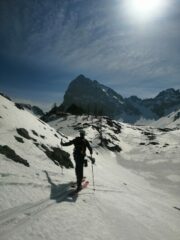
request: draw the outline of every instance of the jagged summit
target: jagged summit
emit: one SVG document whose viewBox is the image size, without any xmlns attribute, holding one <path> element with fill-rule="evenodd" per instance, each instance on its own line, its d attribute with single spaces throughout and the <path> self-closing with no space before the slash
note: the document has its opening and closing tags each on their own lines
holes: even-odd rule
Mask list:
<svg viewBox="0 0 180 240">
<path fill-rule="evenodd" d="M 70 83 L 68 88 L 64 96 L 64 100 L 62 105 L 64 110 L 68 111 L 71 106 L 75 105 L 82 109 L 85 113 L 98 114 L 103 114 L 109 116 L 114 117 L 120 113 L 118 112 L 123 112 L 124 106 L 125 101 L 124 103 L 123 97 L 112 89 L 99 83 L 97 80 L 92 80 L 88 78 L 83 75 L 80 75 L 76 78 Z"/>
<path fill-rule="evenodd" d="M 79 81 L 77 80 L 82 81 L 84 80 L 85 81 L 89 80 L 92 81 L 84 75 L 82 74 L 78 75 L 73 81 Z"/>
<path fill-rule="evenodd" d="M 166 100 L 170 101 L 174 100 L 173 101 L 175 100 L 180 101 L 180 91 L 178 90 L 172 89 L 174 88 L 171 88 L 167 89 L 163 91 L 162 91 L 154 98 L 156 99 L 160 99 L 165 101 Z"/>
</svg>

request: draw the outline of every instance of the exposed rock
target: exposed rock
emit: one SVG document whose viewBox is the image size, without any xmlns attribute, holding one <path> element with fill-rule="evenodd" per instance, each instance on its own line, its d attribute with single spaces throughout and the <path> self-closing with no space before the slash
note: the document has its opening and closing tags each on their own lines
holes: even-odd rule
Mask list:
<svg viewBox="0 0 180 240">
<path fill-rule="evenodd" d="M 51 147 L 52 150 L 50 150 L 44 145 L 43 147 L 45 150 L 46 155 L 57 165 L 61 166 L 65 166 L 67 168 L 73 168 L 73 164 L 71 160 L 70 159 L 70 154 L 64 151 L 59 148 Z"/>
<path fill-rule="evenodd" d="M 23 138 L 16 136 L 14 136 L 17 141 L 21 143 L 25 143 L 24 142 Z"/>
<path fill-rule="evenodd" d="M 38 136 L 37 132 L 34 130 L 32 130 L 32 133 L 36 136 Z"/>
<path fill-rule="evenodd" d="M 143 134 L 147 136 L 149 140 L 154 140 L 156 137 L 153 133 L 149 132 L 142 132 Z"/>
<path fill-rule="evenodd" d="M 15 105 L 18 109 L 23 110 L 24 110 L 24 108 L 21 104 L 17 103 L 15 103 Z"/>
<path fill-rule="evenodd" d="M 30 166 L 28 162 L 26 162 L 28 161 L 22 158 L 18 155 L 15 153 L 15 151 L 6 145 L 2 146 L 0 144 L 0 153 L 4 155 L 8 158 L 18 163 L 20 163 L 28 167 Z"/>
<path fill-rule="evenodd" d="M 23 128 L 19 128 L 15 130 L 17 131 L 17 133 L 21 136 L 29 140 L 31 140 L 35 141 L 37 140 L 29 136 L 29 134 L 27 130 Z"/>
<path fill-rule="evenodd" d="M 180 112 L 178 112 L 174 117 L 174 121 L 175 121 L 180 118 Z"/>
<path fill-rule="evenodd" d="M 4 97 L 10 101 L 12 101 L 11 98 L 9 98 L 6 94 L 0 93 L 0 95 Z"/>
<path fill-rule="evenodd" d="M 57 134 L 55 134 L 53 135 L 57 138 L 59 138 Z"/>
<path fill-rule="evenodd" d="M 172 131 L 172 129 L 168 128 L 158 128 L 159 131 L 166 132 Z"/>
<path fill-rule="evenodd" d="M 74 104 L 70 105 L 66 110 L 66 112 L 74 115 L 81 115 L 85 112 L 82 108 L 77 106 Z"/>
<path fill-rule="evenodd" d="M 43 123 L 45 122 L 40 119 L 38 119 L 42 124 L 46 125 L 46 123 Z"/>
<path fill-rule="evenodd" d="M 160 143 L 156 142 L 152 141 L 154 142 L 149 142 L 148 146 L 149 145 L 160 145 L 158 144 Z"/>
<path fill-rule="evenodd" d="M 119 152 L 122 151 L 121 147 L 118 145 L 114 143 L 109 139 L 103 138 L 100 139 L 101 141 L 99 145 L 103 147 L 105 147 L 111 151 L 115 152 Z"/>
<path fill-rule="evenodd" d="M 45 115 L 44 114 L 44 113 L 40 108 L 36 106 L 32 106 L 29 104 L 19 103 L 15 103 L 15 105 L 18 109 L 23 110 L 27 109 L 27 110 L 31 111 L 34 115 L 41 116 Z"/>
</svg>

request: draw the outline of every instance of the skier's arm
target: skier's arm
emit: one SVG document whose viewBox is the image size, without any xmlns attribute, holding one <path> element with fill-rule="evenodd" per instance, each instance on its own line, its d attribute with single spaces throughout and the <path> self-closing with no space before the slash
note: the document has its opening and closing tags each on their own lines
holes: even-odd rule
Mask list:
<svg viewBox="0 0 180 240">
<path fill-rule="evenodd" d="M 69 146 L 73 144 L 74 144 L 74 140 L 72 140 L 68 142 L 64 143 L 61 138 L 61 145 L 64 146 Z"/>
<path fill-rule="evenodd" d="M 91 146 L 90 145 L 88 141 L 87 142 L 87 147 L 91 155 L 92 155 L 93 151 Z"/>
</svg>

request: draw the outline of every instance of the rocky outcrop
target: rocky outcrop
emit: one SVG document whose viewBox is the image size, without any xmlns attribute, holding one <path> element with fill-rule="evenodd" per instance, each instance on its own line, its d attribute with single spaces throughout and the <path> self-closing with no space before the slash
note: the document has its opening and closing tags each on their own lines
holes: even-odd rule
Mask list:
<svg viewBox="0 0 180 240">
<path fill-rule="evenodd" d="M 30 166 L 28 162 L 26 162 L 28 161 L 24 159 L 15 153 L 15 151 L 8 146 L 7 145 L 1 146 L 0 144 L 0 153 L 4 155 L 8 158 L 14 161 L 15 162 L 20 163 L 28 167 Z"/>
</svg>

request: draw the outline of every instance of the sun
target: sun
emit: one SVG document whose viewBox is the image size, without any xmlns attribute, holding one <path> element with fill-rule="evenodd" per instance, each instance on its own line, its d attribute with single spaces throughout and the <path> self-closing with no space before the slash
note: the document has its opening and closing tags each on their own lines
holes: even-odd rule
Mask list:
<svg viewBox="0 0 180 240">
<path fill-rule="evenodd" d="M 144 21 L 153 19 L 160 15 L 163 11 L 167 0 L 126 0 L 126 8 L 131 18 L 133 18 L 140 21 Z"/>
</svg>

